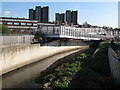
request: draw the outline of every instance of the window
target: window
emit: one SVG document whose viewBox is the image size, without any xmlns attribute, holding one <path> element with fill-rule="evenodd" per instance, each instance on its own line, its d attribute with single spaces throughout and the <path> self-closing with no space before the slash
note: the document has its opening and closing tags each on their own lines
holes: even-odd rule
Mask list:
<svg viewBox="0 0 120 90">
<path fill-rule="evenodd" d="M 14 25 L 19 25 L 19 23 L 14 23 Z"/>
<path fill-rule="evenodd" d="M 34 26 L 38 25 L 34 23 L 33 26 Z"/>
<path fill-rule="evenodd" d="M 12 22 L 8 22 L 7 24 L 12 25 L 13 23 Z"/>
<path fill-rule="evenodd" d="M 26 25 L 26 23 L 21 23 L 21 25 Z"/>
<path fill-rule="evenodd" d="M 1 25 L 3 23 L 1 22 L 0 22 Z"/>
<path fill-rule="evenodd" d="M 32 23 L 27 23 L 27 25 L 32 25 Z"/>
</svg>

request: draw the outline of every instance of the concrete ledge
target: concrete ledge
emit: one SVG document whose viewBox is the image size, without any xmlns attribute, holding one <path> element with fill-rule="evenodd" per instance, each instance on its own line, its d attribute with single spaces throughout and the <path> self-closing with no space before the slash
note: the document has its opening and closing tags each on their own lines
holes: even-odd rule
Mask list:
<svg viewBox="0 0 120 90">
<path fill-rule="evenodd" d="M 40 60 L 51 56 L 56 54 L 61 53 L 72 50 L 80 49 L 89 48 L 88 46 L 70 46 L 54 47 L 44 46 L 42 47 L 38 44 L 30 44 L 32 45 L 27 45 L 15 46 L 7 48 L 3 48 L 1 52 L 0 53 L 1 61 L 0 59 L 0 64 L 2 67 L 0 75 L 3 74 L 7 73 L 8 72 L 21 67 L 29 64 Z"/>
</svg>

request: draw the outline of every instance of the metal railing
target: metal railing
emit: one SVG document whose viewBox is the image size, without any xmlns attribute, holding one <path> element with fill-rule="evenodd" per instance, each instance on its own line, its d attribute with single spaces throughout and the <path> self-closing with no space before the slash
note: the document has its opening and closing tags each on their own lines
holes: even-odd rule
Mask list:
<svg viewBox="0 0 120 90">
<path fill-rule="evenodd" d="M 73 27 L 59 26 L 41 26 L 40 30 L 46 34 L 46 37 L 48 34 L 49 38 L 51 34 L 51 38 L 53 36 L 59 35 L 60 37 L 61 35 L 67 38 L 68 37 L 77 38 L 77 39 L 82 37 L 85 38 L 94 38 L 101 39 L 105 38 L 105 35 L 102 34 L 106 34 L 106 31 L 104 29 L 98 28 L 77 28 Z"/>
</svg>

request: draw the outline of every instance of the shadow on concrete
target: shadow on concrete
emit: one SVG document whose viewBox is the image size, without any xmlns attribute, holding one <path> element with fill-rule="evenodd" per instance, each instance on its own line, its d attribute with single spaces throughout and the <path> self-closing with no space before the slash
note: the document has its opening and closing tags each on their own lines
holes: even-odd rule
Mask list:
<svg viewBox="0 0 120 90">
<path fill-rule="evenodd" d="M 42 46 L 89 46 L 87 45 L 92 46 L 98 46 L 99 45 L 99 41 L 89 41 L 75 40 L 54 40 L 54 41 L 43 43 L 42 42 Z"/>
</svg>

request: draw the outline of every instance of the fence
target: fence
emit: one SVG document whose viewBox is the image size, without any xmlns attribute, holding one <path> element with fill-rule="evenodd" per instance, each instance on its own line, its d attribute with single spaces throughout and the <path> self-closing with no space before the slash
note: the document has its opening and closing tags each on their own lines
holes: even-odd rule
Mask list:
<svg viewBox="0 0 120 90">
<path fill-rule="evenodd" d="M 28 44 L 33 43 L 34 36 L 32 35 L 27 35 L 25 36 L 0 36 L 0 45 L 9 45 L 22 44 Z"/>
<path fill-rule="evenodd" d="M 113 78 L 118 85 L 120 85 L 120 55 L 119 57 L 120 53 L 119 50 L 120 52 L 120 46 L 112 42 L 111 45 L 111 47 L 109 47 L 108 52 L 109 62 L 111 74 Z"/>
</svg>

